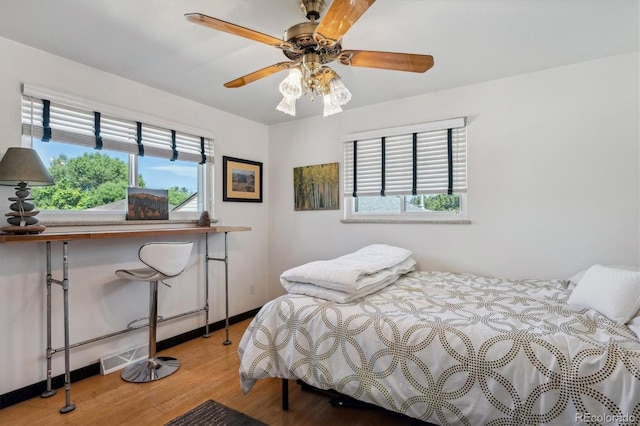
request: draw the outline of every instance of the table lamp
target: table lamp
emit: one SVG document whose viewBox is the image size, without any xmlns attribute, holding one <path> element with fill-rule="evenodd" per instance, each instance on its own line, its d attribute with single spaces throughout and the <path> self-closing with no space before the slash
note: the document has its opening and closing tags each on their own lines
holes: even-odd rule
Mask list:
<svg viewBox="0 0 640 426">
<path fill-rule="evenodd" d="M 27 148 L 10 147 L 0 162 L 0 185 L 16 187 L 15 197 L 9 197 L 11 212 L 6 213 L 8 225 L 0 229 L 2 232 L 17 234 L 31 234 L 44 232 L 46 226 L 39 224 L 36 216 L 39 212 L 31 202 L 29 185 L 34 186 L 42 186 L 51 185 L 55 183 L 44 164 L 35 150 Z"/>
</svg>

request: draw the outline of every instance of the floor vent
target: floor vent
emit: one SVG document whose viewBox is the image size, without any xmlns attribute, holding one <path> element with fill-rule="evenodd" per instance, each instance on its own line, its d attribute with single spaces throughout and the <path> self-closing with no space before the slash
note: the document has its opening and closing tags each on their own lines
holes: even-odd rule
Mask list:
<svg viewBox="0 0 640 426">
<path fill-rule="evenodd" d="M 124 368 L 129 365 L 148 357 L 148 345 L 141 346 L 126 350 L 120 353 L 110 355 L 100 358 L 100 371 L 102 375 L 106 375 Z"/>
</svg>

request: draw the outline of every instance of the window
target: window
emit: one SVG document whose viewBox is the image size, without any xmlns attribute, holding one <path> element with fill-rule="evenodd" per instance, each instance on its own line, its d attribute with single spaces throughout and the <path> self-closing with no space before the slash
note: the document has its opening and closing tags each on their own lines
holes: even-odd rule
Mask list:
<svg viewBox="0 0 640 426">
<path fill-rule="evenodd" d="M 210 209 L 212 185 L 207 184 L 212 176 L 213 140 L 178 130 L 171 123 L 165 127 L 154 124 L 148 124 L 122 117 L 136 114 L 93 105 L 71 97 L 24 85 L 22 106 L 22 130 L 25 146 L 31 145 L 40 155 L 56 182 L 54 186 L 33 188 L 32 193 L 36 206 L 44 212 L 40 215 L 48 221 L 57 221 L 61 217 L 73 220 L 123 220 L 126 212 L 126 187 L 138 187 L 169 190 L 170 219 L 197 219 L 202 211 Z"/>
<path fill-rule="evenodd" d="M 464 220 L 467 184 L 466 161 L 466 130 L 464 117 L 448 120 L 347 135 L 344 139 L 344 221 L 374 220 L 391 221 L 439 221 Z"/>
</svg>

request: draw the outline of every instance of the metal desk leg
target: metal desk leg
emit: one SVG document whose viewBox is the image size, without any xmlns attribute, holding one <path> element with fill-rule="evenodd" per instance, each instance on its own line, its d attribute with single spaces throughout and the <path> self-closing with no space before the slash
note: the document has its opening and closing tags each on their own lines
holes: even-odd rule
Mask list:
<svg viewBox="0 0 640 426">
<path fill-rule="evenodd" d="M 56 390 L 52 389 L 51 377 L 52 375 L 52 355 L 61 349 L 54 350 L 52 347 L 52 335 L 51 331 L 52 327 L 51 286 L 53 283 L 61 285 L 63 289 L 64 329 L 65 374 L 65 406 L 58 410 L 62 413 L 67 413 L 75 409 L 75 405 L 71 403 L 70 398 L 71 385 L 70 374 L 70 350 L 69 319 L 69 309 L 68 292 L 69 288 L 68 269 L 68 241 L 63 241 L 63 280 L 59 281 L 52 278 L 51 255 L 51 241 L 46 241 L 47 273 L 46 277 L 47 295 L 47 349 L 46 353 L 47 363 L 47 387 L 45 392 L 41 394 L 41 397 L 49 397 L 56 394 Z"/>
<path fill-rule="evenodd" d="M 225 255 L 224 259 L 225 269 L 225 324 L 226 338 L 223 344 L 225 345 L 229 345 L 232 343 L 229 339 L 229 318 L 228 283 L 228 257 L 227 240 L 228 232 L 224 232 L 224 243 Z"/>
<path fill-rule="evenodd" d="M 52 346 L 51 303 L 52 299 L 51 292 L 51 285 L 53 281 L 51 271 L 51 242 L 47 241 L 46 244 L 46 301 L 47 344 L 46 355 L 46 391 L 40 395 L 41 397 L 46 398 L 56 394 L 56 390 L 52 388 L 52 360 L 53 350 Z"/>
<path fill-rule="evenodd" d="M 209 234 L 205 232 L 205 260 L 204 264 L 205 268 L 205 326 L 205 333 L 203 337 L 207 338 L 211 335 L 209 331 L 209 270 L 208 266 L 209 254 L 209 249 L 208 240 Z"/>
<path fill-rule="evenodd" d="M 219 258 L 209 257 L 208 250 L 208 243 L 206 246 L 206 255 L 207 265 L 209 260 L 219 261 L 223 261 L 225 270 L 225 325 L 226 337 L 222 344 L 226 345 L 230 345 L 232 343 L 229 338 L 229 314 L 228 291 L 228 242 L 227 240 L 228 232 L 224 232 L 224 251 L 225 255 L 224 258 Z M 207 281 L 207 289 L 208 287 L 208 271 L 205 276 Z"/>
<path fill-rule="evenodd" d="M 75 409 L 75 405 L 71 403 L 70 398 L 71 385 L 70 374 L 70 350 L 69 345 L 70 341 L 69 328 L 69 307 L 68 292 L 69 288 L 68 271 L 68 241 L 63 241 L 63 281 L 62 281 L 64 300 L 64 333 L 65 355 L 65 394 L 66 402 L 65 406 L 60 409 L 60 413 L 66 413 Z"/>
</svg>

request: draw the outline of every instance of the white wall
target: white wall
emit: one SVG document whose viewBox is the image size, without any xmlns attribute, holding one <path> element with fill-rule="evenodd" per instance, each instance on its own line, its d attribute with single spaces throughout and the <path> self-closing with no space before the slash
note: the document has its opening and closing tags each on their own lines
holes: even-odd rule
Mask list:
<svg viewBox="0 0 640 426">
<path fill-rule="evenodd" d="M 638 53 L 633 53 L 484 83 L 352 110 L 326 118 L 318 117 L 270 127 L 269 132 L 269 248 L 271 297 L 283 293 L 277 278 L 283 270 L 311 260 L 335 257 L 374 242 L 393 244 L 413 250 L 420 268 L 428 270 L 449 270 L 518 278 L 563 278 L 594 263 L 639 264 L 639 78 Z M 468 216 L 471 225 L 341 224 L 341 211 L 293 211 L 293 167 L 339 161 L 343 171 L 341 136 L 347 133 L 450 118 L 468 116 Z"/>
<path fill-rule="evenodd" d="M 221 162 L 223 154 L 267 163 L 268 130 L 266 126 L 37 50 L 0 37 L 0 153 L 21 143 L 20 114 L 21 84 L 25 82 L 165 120 L 211 131 L 215 136 L 215 212 L 220 225 L 251 226 L 252 232 L 229 233 L 230 314 L 235 315 L 261 306 L 267 298 L 267 217 L 269 198 L 265 185 L 265 203 L 222 203 Z M 45 244 L 0 245 L 0 394 L 45 380 L 45 294 L 44 290 Z M 145 316 L 148 311 L 148 283 L 126 283 L 113 275 L 116 268 L 136 266 L 137 248 L 147 240 L 133 238 L 96 242 L 73 242 L 69 243 L 71 323 L 71 343 L 123 329 L 131 319 Z M 204 251 L 203 237 L 194 237 L 198 242 L 191 266 L 172 288 L 160 286 L 159 314 L 170 316 L 204 306 L 204 267 L 201 261 Z M 71 368 L 76 369 L 96 362 L 100 357 L 147 341 L 147 330 L 143 329 L 101 342 L 73 349 Z M 210 264 L 210 322 L 224 319 L 224 270 L 221 261 Z M 158 340 L 164 339 L 204 325 L 204 313 L 164 323 L 158 329 Z M 62 289 L 54 284 L 54 347 L 63 346 L 62 321 Z M 210 237 L 211 256 L 223 257 L 223 234 Z M 61 279 L 61 245 L 54 244 L 54 278 Z M 0 190 L 0 209 L 8 210 L 7 197 L 12 195 L 13 189 L 4 186 Z M 54 355 L 54 376 L 64 373 L 63 353 Z M 255 286 L 255 295 L 249 295 L 249 286 Z M 222 344 L 212 340 L 210 344 Z"/>
</svg>

